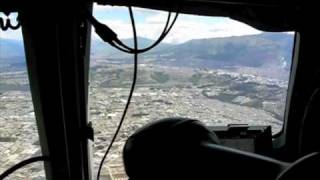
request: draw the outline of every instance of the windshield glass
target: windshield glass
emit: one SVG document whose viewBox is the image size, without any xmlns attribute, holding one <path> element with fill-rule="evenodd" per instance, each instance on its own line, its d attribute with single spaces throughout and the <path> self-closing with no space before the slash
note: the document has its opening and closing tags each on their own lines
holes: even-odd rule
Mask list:
<svg viewBox="0 0 320 180">
<path fill-rule="evenodd" d="M 149 122 L 169 117 L 184 117 L 197 119 L 209 126 L 218 126 L 232 124 L 271 125 L 273 134 L 279 133 L 283 126 L 285 108 L 291 65 L 294 33 L 290 32 L 272 33 L 260 31 L 240 22 L 224 17 L 207 17 L 181 14 L 172 30 L 160 45 L 148 52 L 139 56 L 139 66 L 137 86 L 124 124 L 104 167 L 102 173 L 103 177 L 115 178 L 126 177 L 123 169 L 121 156 L 123 145 L 128 137 L 138 128 Z M 118 124 L 125 105 L 131 84 L 133 71 L 133 56 L 121 52 L 101 41 L 93 31 L 92 38 L 90 73 L 90 119 L 93 123 L 97 139 L 94 143 L 94 169 L 96 170 L 103 155 Z M 136 8 L 134 12 L 136 16 L 139 48 L 146 47 L 156 40 L 161 33 L 167 18 L 167 12 L 156 11 Z M 131 25 L 128 16 L 128 8 L 94 6 L 94 13 L 95 17 L 112 28 L 123 42 L 131 46 L 133 45 Z"/>
</svg>

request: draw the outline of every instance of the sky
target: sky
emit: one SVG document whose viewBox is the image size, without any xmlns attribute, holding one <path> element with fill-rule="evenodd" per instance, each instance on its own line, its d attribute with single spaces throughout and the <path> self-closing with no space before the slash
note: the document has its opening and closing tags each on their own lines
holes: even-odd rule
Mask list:
<svg viewBox="0 0 320 180">
<path fill-rule="evenodd" d="M 172 30 L 164 40 L 167 43 L 182 43 L 192 39 L 219 37 L 239 36 L 241 35 L 258 34 L 262 32 L 247 25 L 229 18 L 221 17 L 211 17 L 190 15 L 180 14 Z M 106 24 L 117 33 L 120 39 L 128 38 L 132 38 L 132 30 L 128 10 L 126 7 L 109 6 L 94 6 L 94 16 L 101 22 Z M 134 8 L 134 12 L 136 23 L 138 36 L 155 40 L 161 33 L 166 21 L 168 13 L 162 11 L 150 10 L 139 8 Z M 21 30 L 15 31 L 9 30 L 5 32 L 0 31 L 0 38 L 13 39 L 21 39 Z M 92 39 L 98 39 L 97 35 L 93 32 Z M 4 15 L 0 13 L 0 17 L 4 17 Z M 12 19 L 17 15 L 13 14 Z M 173 13 L 172 17 L 174 17 Z"/>
<path fill-rule="evenodd" d="M 22 38 L 21 32 L 21 28 L 18 28 L 20 29 L 13 31 L 15 30 L 10 30 L 4 31 L 0 30 L 0 38 L 10 39 L 14 39 L 21 40 Z M 15 25 L 16 21 L 17 13 L 11 13 L 10 16 L 10 20 L 13 25 Z M 0 13 L 0 17 L 3 18 L 4 21 L 6 21 L 7 17 L 1 12 Z"/>
<path fill-rule="evenodd" d="M 174 26 L 168 35 L 163 41 L 167 43 L 182 43 L 192 39 L 237 36 L 241 35 L 258 34 L 261 32 L 243 23 L 224 17 L 213 17 L 190 15 L 180 14 Z M 95 6 L 94 11 L 94 16 L 101 22 L 106 24 L 117 33 L 120 39 L 128 38 L 132 38 L 132 29 L 129 15 L 128 8 L 124 7 L 108 6 Z M 157 39 L 164 27 L 167 19 L 168 13 L 163 11 L 150 10 L 139 8 L 134 8 L 134 12 L 136 23 L 138 36 L 153 39 Z M 93 34 L 93 38 L 97 38 L 97 35 Z M 172 20 L 174 16 L 172 13 Z"/>
</svg>

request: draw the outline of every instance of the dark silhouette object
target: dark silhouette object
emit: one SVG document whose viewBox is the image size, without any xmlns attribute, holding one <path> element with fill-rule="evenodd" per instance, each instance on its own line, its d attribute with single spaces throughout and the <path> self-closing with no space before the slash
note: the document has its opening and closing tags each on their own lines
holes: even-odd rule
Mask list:
<svg viewBox="0 0 320 180">
<path fill-rule="evenodd" d="M 124 160 L 125 168 L 130 180 L 179 180 L 192 179 L 196 180 L 219 179 L 235 179 L 258 180 L 282 180 L 305 179 L 305 177 L 311 177 L 307 179 L 320 179 L 320 174 L 317 170 L 320 160 L 319 153 L 311 153 L 303 157 L 292 163 L 282 162 L 274 159 L 221 146 L 215 133 L 210 131 L 202 124 L 196 120 L 180 118 L 173 118 L 171 119 L 164 119 L 150 124 L 140 129 L 129 138 L 124 148 L 123 156 Z"/>
<path fill-rule="evenodd" d="M 167 118 L 147 125 L 136 132 L 128 139 L 124 148 L 123 155 L 126 172 L 130 180 L 167 180 L 194 179 L 198 180 L 215 179 L 227 179 L 266 180 L 274 180 L 290 168 L 291 164 L 267 157 L 230 148 L 219 145 L 219 140 L 214 132 L 210 131 L 200 122 L 196 120 L 181 118 Z"/>
<path fill-rule="evenodd" d="M 320 162 L 320 154 L 317 152 L 313 153 L 311 153 L 301 158 L 293 163 L 285 170 L 280 174 L 276 180 L 296 180 L 294 179 L 301 180 L 305 179 L 312 180 L 319 180 L 320 178 L 319 166 Z"/>
<path fill-rule="evenodd" d="M 319 118 L 320 118 L 319 114 L 320 100 L 320 88 L 316 88 L 310 97 L 310 98 L 305 108 L 304 115 L 300 128 L 299 144 L 300 156 L 303 156 L 309 154 L 313 152 L 319 152 L 320 150 L 320 142 L 317 140 L 312 140 L 316 137 L 319 137 L 319 131 L 320 123 Z"/>
<path fill-rule="evenodd" d="M 200 155 L 201 144 L 204 143 L 218 144 L 218 139 L 215 134 L 210 131 L 197 120 L 178 118 L 174 118 L 172 119 L 164 119 L 148 125 L 139 130 L 129 138 L 124 148 L 123 157 L 127 174 L 130 178 L 130 180 L 143 179 L 186 179 L 186 177 L 191 178 L 191 176 L 198 175 L 197 170 L 199 172 L 202 163 L 204 163 Z"/>
</svg>

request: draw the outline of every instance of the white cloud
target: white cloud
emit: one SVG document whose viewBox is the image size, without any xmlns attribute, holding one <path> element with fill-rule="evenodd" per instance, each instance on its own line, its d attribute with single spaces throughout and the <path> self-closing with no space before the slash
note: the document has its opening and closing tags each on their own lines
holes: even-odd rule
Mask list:
<svg viewBox="0 0 320 180">
<path fill-rule="evenodd" d="M 20 27 L 18 30 L 13 30 L 1 31 L 0 29 L 0 38 L 7 39 L 11 39 L 20 40 L 22 39 L 22 35 Z"/>
<path fill-rule="evenodd" d="M 94 4 L 94 12 L 100 12 L 117 11 L 128 11 L 128 8 L 123 6 L 116 6 L 106 5 L 106 6 Z M 136 13 L 140 13 L 146 15 L 154 15 L 155 12 L 162 12 L 157 10 L 153 10 L 142 8 L 133 8 L 134 12 Z"/>
<path fill-rule="evenodd" d="M 242 35 L 257 34 L 261 32 L 247 25 L 237 21 L 227 18 L 197 16 L 187 15 L 179 15 L 178 19 L 172 30 L 169 34 L 164 40 L 164 42 L 171 43 L 182 43 L 192 39 L 207 38 L 217 37 L 240 36 Z M 155 39 L 159 36 L 163 29 L 167 18 L 167 12 L 158 12 L 151 16 L 146 17 L 144 22 L 137 23 L 137 29 L 138 35 L 146 38 Z M 130 21 L 120 20 L 105 20 L 102 22 L 107 24 L 118 34 L 119 38 L 128 38 L 132 37 L 132 29 Z M 173 13 L 171 20 L 174 16 Z"/>
<path fill-rule="evenodd" d="M 165 11 L 155 10 L 148 9 L 142 8 L 133 8 L 134 13 L 138 15 L 140 14 L 144 16 L 153 16 L 159 13 L 161 13 Z"/>
<path fill-rule="evenodd" d="M 213 18 L 210 19 L 207 17 L 206 21 L 200 21 L 199 17 L 192 19 L 184 19 L 182 16 L 181 20 L 178 20 L 175 26 L 166 41 L 170 42 L 179 43 L 194 39 L 206 38 L 221 37 L 237 36 L 262 33 L 261 32 L 245 24 L 226 18 L 221 19 Z"/>
<path fill-rule="evenodd" d="M 166 12 L 159 12 L 155 14 L 153 14 L 153 15 L 146 18 L 145 21 L 146 24 L 162 24 L 164 25 L 167 19 L 168 15 L 168 13 Z M 174 12 L 173 14 L 172 12 L 171 19 L 173 19 Z"/>
<path fill-rule="evenodd" d="M 291 35 L 293 35 L 296 33 L 294 31 L 290 31 L 288 32 L 284 32 Z"/>
<path fill-rule="evenodd" d="M 110 11 L 117 10 L 121 10 L 124 8 L 117 6 L 106 6 L 94 5 L 94 12 L 97 13 L 104 13 Z"/>
</svg>

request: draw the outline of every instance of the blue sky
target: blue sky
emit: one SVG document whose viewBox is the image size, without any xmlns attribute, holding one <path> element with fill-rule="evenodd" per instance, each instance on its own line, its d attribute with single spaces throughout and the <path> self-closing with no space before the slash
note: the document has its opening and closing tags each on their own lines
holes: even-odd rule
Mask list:
<svg viewBox="0 0 320 180">
<path fill-rule="evenodd" d="M 242 23 L 227 18 L 217 17 L 211 17 L 188 15 L 179 15 L 179 17 L 170 34 L 163 40 L 168 43 L 182 43 L 189 40 L 202 38 L 223 37 L 256 34 L 260 33 L 260 31 Z M 127 7 L 107 6 L 94 6 L 94 15 L 99 21 L 109 25 L 118 35 L 121 38 L 128 38 L 132 37 L 132 31 Z M 138 36 L 155 39 L 160 35 L 167 19 L 167 12 L 143 9 L 141 8 L 134 8 L 134 12 L 137 25 Z M 9 31 L 4 32 L 0 30 L 0 38 L 15 39 L 21 39 L 21 31 Z M 93 32 L 92 38 L 96 39 L 98 38 Z M 5 17 L 1 13 L 0 16 Z"/>
<path fill-rule="evenodd" d="M 168 43 L 182 43 L 189 40 L 202 38 L 223 37 L 244 35 L 261 33 L 261 32 L 247 25 L 225 17 L 212 17 L 189 15 L 181 14 L 169 35 L 164 41 Z M 128 10 L 126 7 L 108 6 L 95 6 L 94 11 L 94 16 L 102 22 L 109 25 L 117 34 L 121 38 L 128 38 L 132 37 L 132 33 Z M 167 12 L 138 8 L 134 8 L 135 19 L 137 23 L 138 35 L 144 37 L 152 39 L 156 39 L 161 33 L 167 18 Z M 92 38 L 98 38 L 94 33 Z"/>
</svg>

